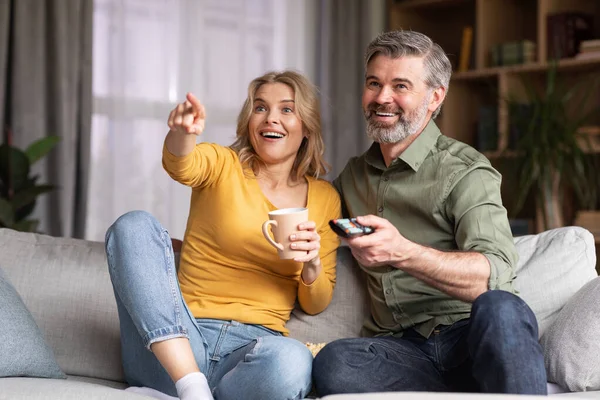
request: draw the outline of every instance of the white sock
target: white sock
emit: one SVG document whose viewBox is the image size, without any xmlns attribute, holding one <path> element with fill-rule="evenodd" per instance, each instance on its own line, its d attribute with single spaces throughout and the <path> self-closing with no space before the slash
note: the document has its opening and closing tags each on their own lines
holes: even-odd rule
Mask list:
<svg viewBox="0 0 600 400">
<path fill-rule="evenodd" d="M 207 381 L 205 375 L 200 372 L 193 372 L 195 373 L 190 373 L 179 379 L 175 384 L 179 399 L 182 400 L 214 400 Z"/>
</svg>

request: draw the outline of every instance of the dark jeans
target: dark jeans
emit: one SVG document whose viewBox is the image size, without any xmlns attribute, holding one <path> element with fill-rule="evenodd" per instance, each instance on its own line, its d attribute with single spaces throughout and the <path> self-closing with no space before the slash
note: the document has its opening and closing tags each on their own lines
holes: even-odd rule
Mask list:
<svg viewBox="0 0 600 400">
<path fill-rule="evenodd" d="M 446 391 L 533 394 L 547 394 L 545 369 L 542 349 L 538 341 L 538 329 L 535 315 L 522 299 L 508 292 L 498 290 L 487 292 L 478 297 L 473 304 L 470 319 L 460 321 L 448 326 L 439 326 L 427 340 L 411 328 L 401 338 L 387 337 L 342 339 L 330 343 L 319 352 L 313 363 L 313 378 L 318 395 L 324 396 L 329 394 L 398 391 Z"/>
</svg>

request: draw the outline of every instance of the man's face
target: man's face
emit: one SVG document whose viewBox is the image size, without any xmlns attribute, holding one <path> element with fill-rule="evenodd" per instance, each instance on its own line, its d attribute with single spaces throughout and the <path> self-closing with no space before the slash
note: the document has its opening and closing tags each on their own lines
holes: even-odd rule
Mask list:
<svg viewBox="0 0 600 400">
<path fill-rule="evenodd" d="M 411 135 L 421 131 L 437 106 L 433 100 L 434 90 L 428 88 L 424 81 L 425 73 L 422 57 L 402 57 L 393 59 L 383 55 L 377 55 L 368 62 L 362 101 L 363 109 L 367 124 L 367 134 L 373 141 L 381 143 L 394 143 L 399 142 Z"/>
</svg>

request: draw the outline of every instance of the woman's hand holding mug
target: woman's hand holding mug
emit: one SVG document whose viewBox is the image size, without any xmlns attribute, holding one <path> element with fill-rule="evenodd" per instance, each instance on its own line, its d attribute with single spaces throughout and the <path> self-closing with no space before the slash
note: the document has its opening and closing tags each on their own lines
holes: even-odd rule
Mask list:
<svg viewBox="0 0 600 400">
<path fill-rule="evenodd" d="M 320 259 L 319 255 L 320 243 L 320 236 L 316 231 L 316 224 L 312 221 L 308 221 L 308 208 L 288 208 L 286 209 L 280 209 L 269 212 L 269 220 L 264 222 L 262 228 L 263 234 L 269 243 L 278 250 L 279 257 L 282 259 L 292 259 L 297 262 L 308 263 L 315 267 L 320 266 Z M 271 228 L 274 238 L 269 234 L 269 225 Z"/>
<path fill-rule="evenodd" d="M 294 261 L 299 262 L 308 263 L 315 267 L 321 266 L 319 254 L 320 246 L 320 236 L 316 230 L 316 223 L 313 221 L 307 221 L 302 223 L 298 227 L 298 231 L 294 233 L 290 236 L 290 247 L 295 250 L 300 250 L 305 251 L 305 254 L 295 257 Z"/>
</svg>

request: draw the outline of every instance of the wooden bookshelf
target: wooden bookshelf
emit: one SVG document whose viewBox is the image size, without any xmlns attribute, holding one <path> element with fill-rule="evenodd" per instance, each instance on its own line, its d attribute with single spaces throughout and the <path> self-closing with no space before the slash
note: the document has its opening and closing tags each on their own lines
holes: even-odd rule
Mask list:
<svg viewBox="0 0 600 400">
<path fill-rule="evenodd" d="M 514 197 L 515 186 L 511 186 L 519 175 L 519 171 L 514 171 L 516 152 L 508 150 L 510 138 L 510 116 L 507 99 L 526 99 L 524 81 L 543 91 L 547 71 L 550 64 L 548 58 L 547 19 L 549 15 L 567 11 L 589 13 L 593 19 L 593 38 L 600 38 L 600 0 L 387 0 L 387 29 L 408 29 L 421 32 L 429 36 L 444 49 L 455 69 L 446 99 L 436 122 L 443 133 L 478 148 L 477 130 L 480 122 L 480 110 L 482 106 L 496 111 L 498 137 L 496 150 L 482 151 L 507 178 L 503 180 L 503 196 L 510 213 L 510 198 Z M 536 44 L 531 63 L 508 66 L 492 66 L 491 48 L 499 44 L 525 40 Z M 558 73 L 562 81 L 571 85 L 588 78 L 593 74 L 600 74 L 600 57 L 581 59 L 573 58 L 561 59 L 558 63 Z M 469 69 L 463 72 L 456 72 L 460 59 L 463 30 L 467 26 L 474 28 Z M 530 199 L 518 217 L 534 220 L 536 216 L 534 200 Z M 587 106 L 590 110 L 600 107 L 600 92 Z M 598 120 L 590 122 L 600 127 L 600 114 Z M 566 205 L 572 212 L 572 205 Z"/>
<path fill-rule="evenodd" d="M 388 29 L 408 29 L 421 32 L 429 36 L 445 50 L 456 69 L 460 59 L 462 35 L 465 26 L 473 26 L 473 43 L 469 68 L 466 72 L 454 72 L 443 108 L 436 122 L 444 134 L 477 147 L 477 134 L 480 106 L 496 108 L 498 137 L 497 149 L 483 152 L 497 166 L 510 163 L 517 153 L 507 151 L 509 141 L 510 121 L 507 100 L 525 98 L 524 82 L 532 83 L 536 87 L 543 88 L 549 63 L 547 48 L 547 16 L 564 11 L 584 12 L 593 15 L 593 38 L 600 38 L 600 0 L 387 0 Z M 491 48 L 497 44 L 527 40 L 536 44 L 533 60 L 528 64 L 492 67 Z M 600 74 L 600 57 L 584 59 L 561 59 L 558 64 L 559 77 L 570 84 L 589 78 L 590 74 Z M 588 104 L 590 110 L 600 106 L 600 93 Z M 532 209 L 526 217 L 534 217 Z M 593 124 L 600 125 L 600 116 Z"/>
<path fill-rule="evenodd" d="M 467 80 L 504 74 L 515 73 L 537 72 L 546 71 L 548 67 L 548 62 L 537 62 L 511 66 L 491 67 L 471 70 L 470 71 L 453 73 L 452 79 L 455 81 L 460 80 Z M 583 72 L 600 71 L 600 54 L 597 58 L 581 59 L 571 58 L 559 60 L 558 65 L 558 71 L 563 72 L 574 73 Z"/>
<path fill-rule="evenodd" d="M 547 58 L 546 17 L 553 13 L 565 11 L 582 11 L 594 15 L 595 36 L 600 38 L 600 1 L 594 0 L 388 0 L 388 29 L 411 29 L 427 34 L 445 50 L 454 65 L 458 65 L 463 27 L 474 26 L 474 39 L 470 69 L 465 72 L 454 72 L 447 98 L 437 122 L 444 133 L 476 146 L 476 128 L 478 120 L 478 109 L 481 104 L 494 105 L 498 108 L 498 152 L 489 153 L 496 156 L 506 149 L 510 117 L 505 105 L 507 97 L 521 94 L 523 80 L 534 81 L 542 85 L 549 64 Z M 536 43 L 536 61 L 527 64 L 496 67 L 491 67 L 490 48 L 499 43 L 528 39 Z M 600 57 L 587 59 L 561 59 L 558 65 L 559 73 L 575 80 L 581 75 L 596 72 L 600 74 Z M 595 100 L 600 103 L 600 96 Z"/>
</svg>

